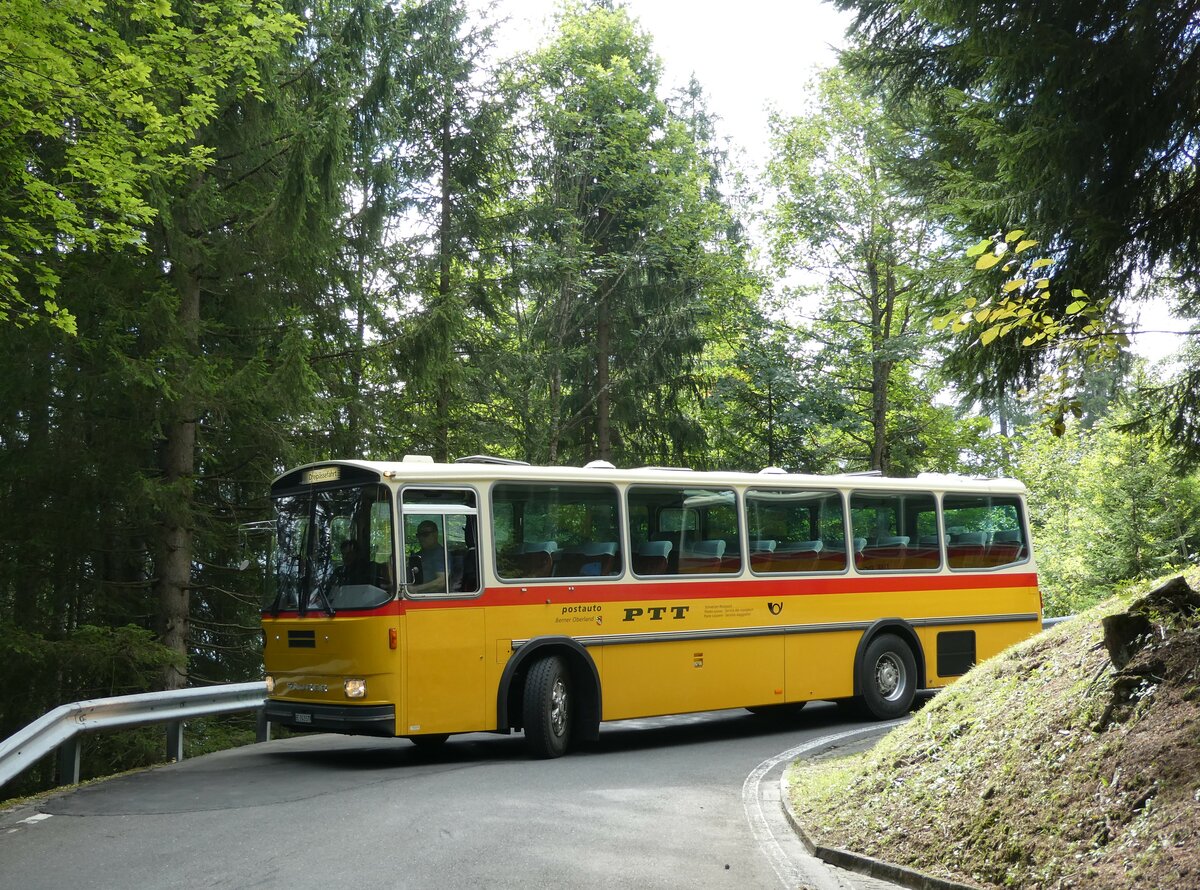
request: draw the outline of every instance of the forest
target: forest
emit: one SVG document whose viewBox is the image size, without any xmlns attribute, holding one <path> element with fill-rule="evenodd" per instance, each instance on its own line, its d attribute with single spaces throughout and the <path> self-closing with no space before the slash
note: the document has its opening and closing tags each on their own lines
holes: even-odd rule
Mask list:
<svg viewBox="0 0 1200 890">
<path fill-rule="evenodd" d="M 922 0 L 834 0 L 854 21 L 839 63 L 807 83 L 809 111 L 773 117 L 766 169 L 745 167 L 697 81 L 672 87 L 633 3 L 566 0 L 536 50 L 505 58 L 495 44 L 496 13 L 459 0 L 6 0 L 0 10 L 0 739 L 65 701 L 260 678 L 259 575 L 240 570 L 239 526 L 269 518 L 268 483 L 286 468 L 319 458 L 494 455 L 547 464 L 611 463 L 824 473 L 1011 475 L 1027 483 L 1047 615 L 1072 613 L 1126 583 L 1195 562 L 1200 542 L 1200 292 L 1200 59 L 1192 7 L 1165 0 L 948 4 Z M 1178 354 L 1146 356 L 1138 314 L 1151 304 L 1173 311 Z M 159 742 L 101 741 L 90 756 L 116 767 L 140 763 Z"/>
</svg>

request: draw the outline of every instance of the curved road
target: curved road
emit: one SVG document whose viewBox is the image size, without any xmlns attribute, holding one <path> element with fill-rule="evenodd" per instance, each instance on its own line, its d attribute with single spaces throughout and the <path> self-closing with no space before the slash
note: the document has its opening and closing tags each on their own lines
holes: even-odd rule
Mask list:
<svg viewBox="0 0 1200 890">
<path fill-rule="evenodd" d="M 762 888 L 840 885 L 804 870 L 813 866 L 778 810 L 779 755 L 818 738 L 854 729 L 834 707 L 821 703 L 783 724 L 736 710 L 604 724 L 598 742 L 558 760 L 530 761 L 520 736 L 477 734 L 454 737 L 436 755 L 423 754 L 407 741 L 316 735 L 269 742 L 123 776 L 0 813 L 0 886 L 15 888 L 376 887 L 431 888 L 565 887 Z"/>
</svg>

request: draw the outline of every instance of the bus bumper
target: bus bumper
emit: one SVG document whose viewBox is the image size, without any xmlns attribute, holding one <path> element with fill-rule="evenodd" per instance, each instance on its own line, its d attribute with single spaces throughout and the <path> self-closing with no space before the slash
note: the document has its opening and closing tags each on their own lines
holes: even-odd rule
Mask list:
<svg viewBox="0 0 1200 890">
<path fill-rule="evenodd" d="M 345 734 L 396 737 L 395 705 L 361 706 L 344 706 L 286 701 L 267 699 L 264 704 L 266 720 L 294 730 L 333 732 Z"/>
</svg>

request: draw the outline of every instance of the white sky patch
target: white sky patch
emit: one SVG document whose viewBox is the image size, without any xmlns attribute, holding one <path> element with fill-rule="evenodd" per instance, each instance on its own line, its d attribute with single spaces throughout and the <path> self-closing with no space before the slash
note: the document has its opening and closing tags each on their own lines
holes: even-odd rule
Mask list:
<svg viewBox="0 0 1200 890">
<path fill-rule="evenodd" d="M 808 97 L 806 87 L 817 69 L 836 63 L 835 47 L 842 47 L 850 16 L 819 0 L 642 0 L 629 0 L 627 8 L 653 38 L 653 50 L 662 58 L 664 67 L 663 94 L 686 84 L 694 73 L 707 95 L 710 111 L 719 117 L 718 132 L 740 147 L 754 166 L 761 165 L 767 155 L 768 108 L 773 106 L 785 114 L 800 114 Z M 496 15 L 510 19 L 496 34 L 500 57 L 534 49 L 547 39 L 557 0 L 501 0 L 496 7 Z"/>
</svg>

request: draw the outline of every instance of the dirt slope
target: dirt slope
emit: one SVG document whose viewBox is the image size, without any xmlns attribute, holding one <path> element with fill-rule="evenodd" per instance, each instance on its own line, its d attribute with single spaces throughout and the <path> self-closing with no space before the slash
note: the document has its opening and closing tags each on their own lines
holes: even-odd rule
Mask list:
<svg viewBox="0 0 1200 890">
<path fill-rule="evenodd" d="M 987 887 L 1200 888 L 1200 599 L 1182 582 L 1146 597 L 1147 587 L 1112 600 L 975 668 L 868 753 L 800 769 L 791 792 L 798 815 L 818 843 L 852 850 L 941 876 Z M 1188 574 L 1194 587 L 1200 574 Z"/>
</svg>

